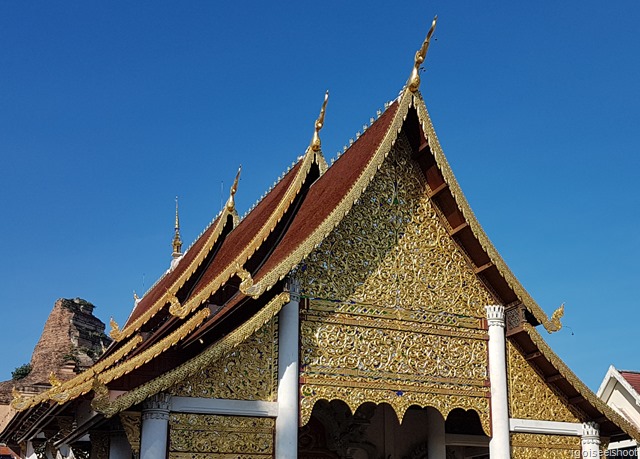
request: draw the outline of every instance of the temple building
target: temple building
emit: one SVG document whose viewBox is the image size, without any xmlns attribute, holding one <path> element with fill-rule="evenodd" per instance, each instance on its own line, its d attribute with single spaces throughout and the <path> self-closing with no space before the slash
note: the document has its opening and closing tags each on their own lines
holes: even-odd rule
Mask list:
<svg viewBox="0 0 640 459">
<path fill-rule="evenodd" d="M 601 399 L 622 416 L 628 420 L 635 428 L 640 429 L 640 372 L 632 371 L 617 370 L 612 364 L 608 370 L 597 392 L 597 394 Z M 612 457 L 636 457 L 640 456 L 640 448 L 637 441 L 631 440 L 627 440 L 619 442 L 613 442 L 609 444 L 608 454 Z"/>
<path fill-rule="evenodd" d="M 534 301 L 506 265 L 474 216 L 442 151 L 420 90 L 420 73 L 435 26 L 435 19 L 403 89 L 331 166 L 323 157 L 320 136 L 327 110 L 327 93 L 307 150 L 245 217 L 239 218 L 233 197 L 241 190 L 238 173 L 225 206 L 187 251 L 182 252 L 177 214 L 171 269 L 136 303 L 125 325 L 111 324 L 113 343 L 91 368 L 34 396 L 14 391 L 10 414 L 0 426 L 0 440 L 29 458 L 88 457 L 99 459 L 304 458 L 482 459 L 599 457 L 608 443 L 640 439 L 640 431 L 586 387 L 543 340 L 542 333 L 559 331 L 562 308 L 548 316 Z"/>
</svg>

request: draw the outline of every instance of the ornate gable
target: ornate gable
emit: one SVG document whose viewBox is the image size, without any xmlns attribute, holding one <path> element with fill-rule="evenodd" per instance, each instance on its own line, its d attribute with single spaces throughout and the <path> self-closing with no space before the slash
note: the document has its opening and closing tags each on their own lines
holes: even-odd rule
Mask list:
<svg viewBox="0 0 640 459">
<path fill-rule="evenodd" d="M 471 263 L 449 235 L 427 193 L 422 172 L 411 158 L 412 148 L 402 133 L 373 180 L 345 218 L 301 264 L 296 273 L 300 281 L 302 296 L 308 298 L 308 309 L 303 313 L 301 366 L 303 377 L 302 423 L 306 422 L 316 399 L 343 399 L 353 410 L 366 401 L 391 403 L 400 419 L 411 404 L 435 406 L 445 415 L 454 408 L 475 409 L 488 429 L 488 402 L 486 333 L 483 326 L 484 306 L 496 301 L 475 274 Z"/>
</svg>

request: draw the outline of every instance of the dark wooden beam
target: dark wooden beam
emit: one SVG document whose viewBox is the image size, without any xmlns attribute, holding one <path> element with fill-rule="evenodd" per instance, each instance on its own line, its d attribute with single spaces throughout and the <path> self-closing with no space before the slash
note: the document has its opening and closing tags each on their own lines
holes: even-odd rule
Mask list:
<svg viewBox="0 0 640 459">
<path fill-rule="evenodd" d="M 493 266 L 493 264 L 494 263 L 490 262 L 483 265 L 479 266 L 475 268 L 475 273 L 478 274 L 482 273 L 484 271 L 489 268 Z"/>
<path fill-rule="evenodd" d="M 466 222 L 464 222 L 462 223 L 451 230 L 450 235 L 453 236 L 464 229 L 468 227 L 470 225 Z"/>
<path fill-rule="evenodd" d="M 574 397 L 572 397 L 568 399 L 569 403 L 572 404 L 577 404 L 582 402 L 585 400 L 584 396 L 580 395 Z"/>
<path fill-rule="evenodd" d="M 537 351 L 527 354 L 524 356 L 525 360 L 529 361 L 539 357 L 543 355 L 542 352 L 538 351 Z"/>
<path fill-rule="evenodd" d="M 444 190 L 448 188 L 448 183 L 444 182 L 435 188 L 428 191 L 428 198 L 432 198 L 437 195 Z"/>
<path fill-rule="evenodd" d="M 555 373 L 557 374 L 551 375 L 546 377 L 545 380 L 547 383 L 551 383 L 565 378 L 559 373 Z"/>
</svg>

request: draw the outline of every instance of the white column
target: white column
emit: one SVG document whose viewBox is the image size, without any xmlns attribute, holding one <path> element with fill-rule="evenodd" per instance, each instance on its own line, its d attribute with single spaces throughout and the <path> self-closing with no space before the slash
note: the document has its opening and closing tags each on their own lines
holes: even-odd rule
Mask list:
<svg viewBox="0 0 640 459">
<path fill-rule="evenodd" d="M 445 421 L 442 415 L 437 409 L 430 407 L 426 408 L 428 433 L 427 434 L 427 457 L 430 459 L 446 459 L 446 446 L 445 425 Z"/>
<path fill-rule="evenodd" d="M 279 314 L 278 384 L 278 412 L 276 420 L 275 449 L 277 459 L 296 459 L 298 454 L 299 391 L 299 303 L 300 299 L 299 292 L 299 285 L 293 279 L 290 283 L 290 302 L 283 307 Z"/>
<path fill-rule="evenodd" d="M 587 422 L 583 424 L 583 430 L 581 439 L 582 451 L 582 458 L 600 458 L 600 444 L 599 425 L 594 422 Z"/>
<path fill-rule="evenodd" d="M 131 459 L 132 455 L 132 451 L 126 436 L 123 431 L 118 431 L 110 433 L 110 438 L 109 459 Z"/>
<path fill-rule="evenodd" d="M 171 396 L 168 394 L 160 393 L 149 398 L 143 402 L 140 453 L 140 459 L 167 459 L 168 427 L 170 403 Z"/>
<path fill-rule="evenodd" d="M 492 435 L 490 442 L 490 459 L 510 459 L 509 422 L 509 416 L 507 392 L 506 356 L 505 345 L 505 321 L 504 306 L 498 305 L 486 306 L 488 324 L 489 344 L 489 371 L 491 391 L 491 413 Z"/>
</svg>

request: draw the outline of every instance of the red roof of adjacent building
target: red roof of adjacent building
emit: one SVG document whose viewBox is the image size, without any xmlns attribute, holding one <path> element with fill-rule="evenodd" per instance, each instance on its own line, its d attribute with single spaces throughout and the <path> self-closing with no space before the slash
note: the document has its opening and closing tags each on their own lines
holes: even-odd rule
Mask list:
<svg viewBox="0 0 640 459">
<path fill-rule="evenodd" d="M 640 372 L 628 371 L 620 371 L 620 373 L 624 379 L 628 382 L 637 393 L 640 394 Z"/>
</svg>

